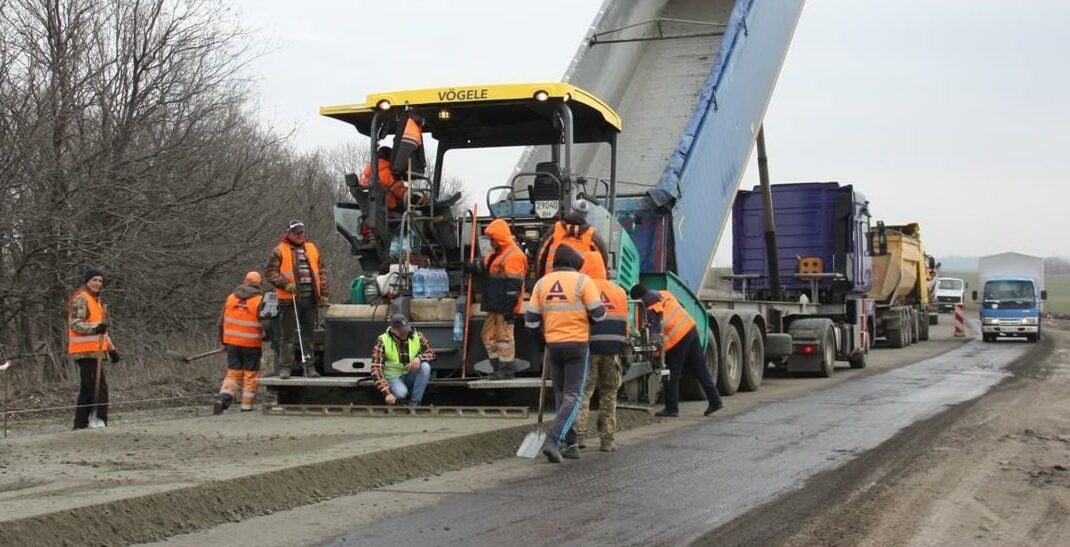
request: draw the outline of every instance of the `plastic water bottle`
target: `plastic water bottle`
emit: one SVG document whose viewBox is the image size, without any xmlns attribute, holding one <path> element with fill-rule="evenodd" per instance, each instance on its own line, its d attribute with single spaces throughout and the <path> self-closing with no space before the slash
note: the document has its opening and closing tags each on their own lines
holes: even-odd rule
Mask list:
<svg viewBox="0 0 1070 547">
<path fill-rule="evenodd" d="M 449 295 L 449 280 L 448 275 L 445 269 L 436 269 L 437 285 L 436 289 L 437 291 L 437 298 L 443 298 Z"/>
<path fill-rule="evenodd" d="M 464 328 L 464 307 L 465 303 L 464 300 L 457 299 L 455 310 L 455 316 L 453 326 L 453 340 L 459 342 L 463 342 Z"/>
<path fill-rule="evenodd" d="M 412 292 L 413 298 L 427 298 L 427 286 L 426 271 L 422 269 L 415 271 L 412 275 Z"/>
<path fill-rule="evenodd" d="M 395 236 L 391 241 L 389 249 L 389 256 L 394 257 L 400 257 L 402 253 L 403 249 L 402 240 L 399 236 Z"/>
</svg>

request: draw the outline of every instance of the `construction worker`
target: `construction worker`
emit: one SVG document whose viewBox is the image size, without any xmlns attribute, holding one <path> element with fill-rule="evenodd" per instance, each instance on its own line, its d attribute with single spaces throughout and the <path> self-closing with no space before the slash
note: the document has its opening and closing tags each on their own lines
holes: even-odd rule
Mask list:
<svg viewBox="0 0 1070 547">
<path fill-rule="evenodd" d="M 286 231 L 270 257 L 265 269 L 268 280 L 275 288 L 279 307 L 279 319 L 280 379 L 289 378 L 295 365 L 297 355 L 301 355 L 302 369 L 308 377 L 317 377 L 318 373 L 311 364 L 312 343 L 318 307 L 329 305 L 326 277 L 327 273 L 316 245 L 306 239 L 304 223 L 299 220 L 290 220 Z"/>
<path fill-rule="evenodd" d="M 648 323 L 656 333 L 659 329 L 662 334 L 666 365 L 670 372 L 665 391 L 665 408 L 654 415 L 661 417 L 677 417 L 679 410 L 679 392 L 680 378 L 685 368 L 691 371 L 705 393 L 708 404 L 703 416 L 708 416 L 723 408 L 723 403 L 716 387 L 711 373 L 707 365 L 695 322 L 675 297 L 668 291 L 653 291 L 638 283 L 630 290 L 632 298 L 642 301 L 646 307 Z"/>
<path fill-rule="evenodd" d="M 91 413 L 95 410 L 96 415 L 106 426 L 108 419 L 108 388 L 103 363 L 106 355 L 113 364 L 119 362 L 120 356 L 108 333 L 106 307 L 101 300 L 101 293 L 105 280 L 103 272 L 99 268 L 89 267 L 85 273 L 83 286 L 75 290 L 69 298 L 67 319 L 68 354 L 79 368 L 80 386 L 74 418 L 74 430 L 88 428 Z"/>
<path fill-rule="evenodd" d="M 599 291 L 601 300 L 606 309 L 605 320 L 591 324 L 591 332 L 589 345 L 591 356 L 589 378 L 584 390 L 582 405 L 576 428 L 583 436 L 587 431 L 590 405 L 595 389 L 599 391 L 599 414 L 597 427 L 600 438 L 600 451 L 615 451 L 616 411 L 617 395 L 622 383 L 621 356 L 628 341 L 628 312 L 627 293 L 620 286 L 606 279 L 592 278 Z"/>
<path fill-rule="evenodd" d="M 378 149 L 377 153 L 378 157 L 377 166 L 379 184 L 384 190 L 386 194 L 386 203 L 389 211 L 394 212 L 403 211 L 408 190 L 403 179 L 395 177 L 391 169 L 391 161 L 392 147 L 384 146 Z M 369 187 L 371 180 L 371 162 L 364 167 L 360 181 L 360 185 L 365 188 Z M 429 203 L 429 196 L 423 193 L 415 193 L 414 198 L 414 205 L 425 205 Z"/>
<path fill-rule="evenodd" d="M 606 263 L 606 253 L 595 236 L 595 228 L 587 223 L 588 203 L 583 200 L 578 200 L 573 203 L 572 208 L 555 223 L 552 232 L 544 239 L 537 256 L 537 271 L 544 275 L 553 271 L 555 254 L 561 246 L 568 246 L 578 253 L 584 262 L 578 271 L 595 278 L 607 278 Z"/>
<path fill-rule="evenodd" d="M 515 376 L 515 349 L 514 316 L 520 314 L 528 263 L 526 255 L 514 240 L 507 222 L 502 219 L 495 219 L 484 230 L 484 234 L 489 237 L 495 250 L 480 261 L 465 264 L 465 272 L 486 274 L 488 278 L 484 288 L 482 308 L 487 314 L 482 330 L 481 337 L 493 370 L 490 379 L 509 379 Z"/>
<path fill-rule="evenodd" d="M 550 367 L 556 412 L 554 423 L 541 451 L 551 463 L 560 463 L 565 458 L 579 459 L 578 435 L 574 426 L 582 404 L 582 399 L 588 374 L 589 354 L 590 322 L 603 321 L 606 311 L 596 285 L 587 275 L 577 272 L 583 262 L 582 258 L 568 246 L 562 246 L 557 250 L 554 260 L 554 271 L 541 278 L 532 289 L 531 298 L 525 313 L 525 326 L 536 330 L 536 340 L 546 353 L 545 364 Z"/>
<path fill-rule="evenodd" d="M 241 412 L 252 411 L 259 380 L 262 351 L 262 343 L 266 330 L 260 320 L 263 299 L 261 287 L 262 278 L 259 272 L 251 271 L 246 274 L 241 284 L 227 297 L 219 322 L 220 335 L 221 341 L 227 351 L 227 373 L 213 406 L 213 414 L 218 415 L 231 406 L 241 388 Z"/>
<path fill-rule="evenodd" d="M 412 328 L 406 316 L 402 314 L 393 314 L 387 330 L 379 336 L 372 352 L 372 363 L 371 370 L 376 386 L 384 396 L 386 404 L 395 405 L 398 401 L 407 399 L 410 407 L 420 406 L 431 375 L 431 367 L 429 361 L 435 360 L 435 353 L 427 338 L 421 333 Z"/>
</svg>

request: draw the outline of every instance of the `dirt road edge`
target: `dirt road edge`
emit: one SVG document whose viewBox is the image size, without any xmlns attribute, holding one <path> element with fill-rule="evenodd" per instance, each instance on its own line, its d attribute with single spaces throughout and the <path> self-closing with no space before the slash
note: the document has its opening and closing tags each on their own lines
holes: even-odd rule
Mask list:
<svg viewBox="0 0 1070 547">
<path fill-rule="evenodd" d="M 934 416 L 911 425 L 883 443 L 838 468 L 812 477 L 800 489 L 754 509 L 697 539 L 692 545 L 782 545 L 831 507 L 860 506 L 879 497 L 881 488 L 870 488 L 871 485 L 889 482 L 889 478 L 903 474 L 913 467 L 915 461 L 934 440 L 982 398 L 999 390 L 1007 389 L 1019 380 L 1029 365 L 1043 361 L 1052 351 L 1054 344 L 1050 337 L 1046 337 L 1033 348 L 1010 364 L 1007 369 L 1011 374 L 982 396 L 953 406 Z M 863 519 L 850 519 L 860 531 L 869 524 Z"/>
</svg>

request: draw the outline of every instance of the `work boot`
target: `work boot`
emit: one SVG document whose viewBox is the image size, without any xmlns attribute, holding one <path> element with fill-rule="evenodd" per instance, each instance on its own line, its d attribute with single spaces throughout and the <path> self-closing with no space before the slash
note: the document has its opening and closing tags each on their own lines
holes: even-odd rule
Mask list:
<svg viewBox="0 0 1070 547">
<path fill-rule="evenodd" d="M 542 454 L 547 457 L 547 460 L 551 463 L 563 463 L 563 455 L 552 442 L 549 438 L 544 444 L 541 450 Z"/>
<path fill-rule="evenodd" d="M 241 407 L 240 412 L 244 413 L 248 412 L 252 412 L 256 409 L 252 408 L 242 408 Z"/>
<path fill-rule="evenodd" d="M 512 361 L 502 363 L 499 371 L 500 379 L 504 379 L 507 380 L 515 378 L 515 373 L 514 366 Z"/>
<path fill-rule="evenodd" d="M 657 417 L 678 417 L 678 411 L 670 411 L 666 409 L 663 409 L 653 414 Z"/>
<path fill-rule="evenodd" d="M 213 404 L 213 415 L 219 415 L 223 413 L 231 404 L 232 398 L 229 394 L 219 394 Z"/>
<path fill-rule="evenodd" d="M 600 449 L 600 451 L 606 452 L 610 452 L 615 451 L 617 447 L 613 439 L 602 439 Z"/>
<path fill-rule="evenodd" d="M 723 402 L 718 401 L 709 404 L 703 415 L 708 416 L 716 412 L 724 407 Z"/>
<path fill-rule="evenodd" d="M 291 371 L 290 367 L 283 366 L 280 371 L 279 376 L 280 379 L 289 379 L 291 375 Z"/>
<path fill-rule="evenodd" d="M 304 373 L 306 378 L 317 378 L 321 376 L 316 370 L 314 366 L 310 366 L 305 369 Z"/>
<path fill-rule="evenodd" d="M 574 459 L 580 459 L 580 453 L 578 444 L 571 444 L 566 447 L 560 451 L 561 456 L 565 458 Z"/>
<path fill-rule="evenodd" d="M 489 379 L 495 380 L 502 379 L 503 373 L 499 358 L 488 358 L 493 372 L 489 375 Z"/>
</svg>

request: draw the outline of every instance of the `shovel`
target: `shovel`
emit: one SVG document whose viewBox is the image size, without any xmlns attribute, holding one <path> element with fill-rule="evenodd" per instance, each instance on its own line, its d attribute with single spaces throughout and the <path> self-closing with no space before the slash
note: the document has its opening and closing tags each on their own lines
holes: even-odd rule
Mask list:
<svg viewBox="0 0 1070 547">
<path fill-rule="evenodd" d="M 93 429 L 106 427 L 106 423 L 97 415 L 98 401 L 100 392 L 101 378 L 103 370 L 104 355 L 105 355 L 103 347 L 106 334 L 100 334 L 98 344 L 98 356 L 96 366 L 94 395 L 93 398 L 93 407 L 90 415 L 88 419 L 88 427 Z"/>
<path fill-rule="evenodd" d="M 527 434 L 517 451 L 516 456 L 531 459 L 537 457 L 540 452 L 542 445 L 545 443 L 547 434 L 543 429 L 543 417 L 546 386 L 546 382 L 548 371 L 548 349 L 544 349 L 543 362 L 540 381 L 537 424 L 535 430 Z"/>
</svg>

